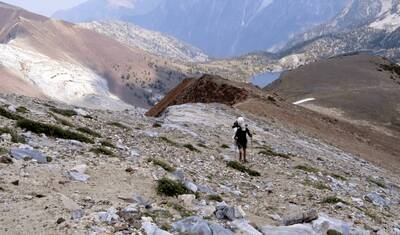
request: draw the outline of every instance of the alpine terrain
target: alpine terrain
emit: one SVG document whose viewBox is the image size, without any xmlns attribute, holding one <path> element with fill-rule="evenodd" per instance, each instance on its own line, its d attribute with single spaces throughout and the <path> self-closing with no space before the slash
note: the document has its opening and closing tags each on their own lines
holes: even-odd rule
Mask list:
<svg viewBox="0 0 400 235">
<path fill-rule="evenodd" d="M 286 41 L 294 35 L 305 31 L 332 18 L 343 9 L 348 0 L 337 0 L 333 1 L 327 0 L 254 0 L 250 1 L 210 0 L 199 1 L 191 0 L 126 0 L 122 1 L 110 0 L 90 0 L 78 6 L 68 10 L 58 12 L 54 14 L 55 18 L 73 22 L 83 22 L 103 20 L 119 20 L 131 22 L 145 28 L 166 33 L 202 49 L 207 54 L 214 57 L 224 57 L 246 53 L 253 51 L 268 49 L 272 50 L 282 47 Z"/>
</svg>

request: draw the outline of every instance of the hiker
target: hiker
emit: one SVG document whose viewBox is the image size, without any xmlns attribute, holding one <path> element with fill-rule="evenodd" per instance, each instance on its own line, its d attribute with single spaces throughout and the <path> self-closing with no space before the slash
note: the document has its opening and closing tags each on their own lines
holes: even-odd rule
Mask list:
<svg viewBox="0 0 400 235">
<path fill-rule="evenodd" d="M 243 117 L 239 117 L 235 123 L 234 122 L 233 128 L 236 128 L 236 130 L 234 138 L 236 142 L 236 144 L 239 150 L 239 161 L 242 162 L 246 163 L 248 162 L 246 157 L 247 141 L 247 134 L 252 139 L 252 135 L 249 130 L 247 124 L 246 126 L 245 121 Z"/>
</svg>

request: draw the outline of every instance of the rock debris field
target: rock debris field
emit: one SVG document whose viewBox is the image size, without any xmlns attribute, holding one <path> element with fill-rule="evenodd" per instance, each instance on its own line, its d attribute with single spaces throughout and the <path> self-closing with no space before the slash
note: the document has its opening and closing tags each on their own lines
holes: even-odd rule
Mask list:
<svg viewBox="0 0 400 235">
<path fill-rule="evenodd" d="M 145 110 L 135 109 L 120 111 L 88 110 L 14 95 L 1 95 L 0 103 L 0 234 L 157 234 L 202 234 L 295 234 L 400 234 L 399 193 L 400 178 L 396 175 L 320 141 L 289 130 L 284 127 L 219 104 L 189 104 L 169 107 L 159 119 L 144 117 Z M 233 145 L 231 125 L 237 117 L 244 115 L 255 138 L 249 145 L 249 164 L 243 165 L 237 162 L 237 153 Z"/>
</svg>

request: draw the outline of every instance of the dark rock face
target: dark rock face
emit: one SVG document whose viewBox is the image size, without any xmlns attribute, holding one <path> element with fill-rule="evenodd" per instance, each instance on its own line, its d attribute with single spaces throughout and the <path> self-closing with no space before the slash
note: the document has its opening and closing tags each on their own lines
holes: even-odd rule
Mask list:
<svg viewBox="0 0 400 235">
<path fill-rule="evenodd" d="M 233 85 L 233 83 L 218 76 L 205 75 L 198 79 L 186 79 L 169 93 L 167 96 L 151 109 L 147 113 L 148 116 L 158 116 L 169 106 L 190 103 L 222 103 L 231 106 L 245 100 L 250 96 L 249 91 L 236 85 Z"/>
</svg>

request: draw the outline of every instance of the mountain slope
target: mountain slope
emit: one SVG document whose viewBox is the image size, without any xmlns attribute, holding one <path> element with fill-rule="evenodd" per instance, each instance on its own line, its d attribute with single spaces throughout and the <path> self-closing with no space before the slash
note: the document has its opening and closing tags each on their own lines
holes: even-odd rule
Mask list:
<svg viewBox="0 0 400 235">
<path fill-rule="evenodd" d="M 200 1 L 190 0 L 173 0 L 125 1 L 132 3 L 131 7 L 122 6 L 112 7 L 112 1 L 102 0 L 91 0 L 70 10 L 58 12 L 53 17 L 74 22 L 115 19 L 132 22 L 144 28 L 166 33 L 200 48 L 209 55 L 216 57 L 237 55 L 253 51 L 279 47 L 296 33 L 303 32 L 334 17 L 345 5 L 348 0 L 331 1 L 327 0 L 301 0 L 297 1 L 287 0 L 255 0 L 251 1 L 209 0 Z M 143 8 L 147 10 L 138 11 Z"/>
<path fill-rule="evenodd" d="M 285 73 L 281 77 L 266 88 L 266 92 L 273 92 L 277 94 L 291 102 L 295 102 L 301 100 L 309 98 L 314 98 L 315 100 L 301 104 L 305 107 L 341 120 L 345 120 L 358 125 L 378 130 L 385 134 L 400 137 L 400 111 L 399 107 L 400 99 L 400 67 L 391 63 L 385 59 L 364 54 L 355 55 L 341 56 L 325 60 L 315 62 Z"/>
<path fill-rule="evenodd" d="M 80 27 L 92 30 L 110 37 L 126 45 L 134 47 L 138 47 L 150 53 L 164 58 L 188 62 L 205 62 L 208 58 L 201 50 L 190 45 L 163 34 L 145 29 L 129 23 L 118 21 L 94 21 L 96 22 L 91 22 L 79 24 Z"/>
<path fill-rule="evenodd" d="M 110 38 L 86 29 L 79 28 L 72 24 L 48 19 L 2 3 L 0 7 L 2 22 L 0 30 L 0 50 L 2 55 L 0 63 L 22 79 L 35 86 L 41 92 L 50 98 L 73 104 L 109 108 L 127 108 L 127 103 L 147 108 L 151 103 L 153 98 L 168 89 L 179 81 L 183 75 L 179 72 L 170 69 L 165 61 L 138 48 L 128 47 Z"/>
<path fill-rule="evenodd" d="M 400 27 L 400 0 L 383 0 L 375 1 L 353 0 L 339 15 L 329 22 L 321 25 L 312 30 L 298 36 L 286 45 L 285 49 L 281 52 L 282 56 L 294 53 L 299 54 L 303 54 L 310 61 L 323 57 L 328 57 L 340 54 L 363 50 L 372 52 L 375 54 L 387 57 L 400 62 L 400 46 L 398 38 Z"/>
</svg>

